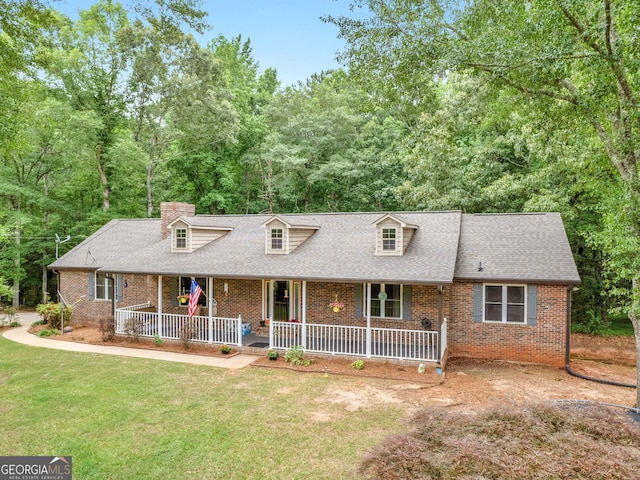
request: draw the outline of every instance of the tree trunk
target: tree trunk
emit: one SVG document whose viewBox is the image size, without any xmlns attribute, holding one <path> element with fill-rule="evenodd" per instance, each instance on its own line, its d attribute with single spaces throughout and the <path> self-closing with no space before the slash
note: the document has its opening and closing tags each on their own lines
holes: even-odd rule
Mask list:
<svg viewBox="0 0 640 480">
<path fill-rule="evenodd" d="M 110 209 L 110 189 L 108 183 L 108 179 L 104 168 L 101 162 L 102 158 L 101 154 L 102 152 L 102 147 L 98 146 L 96 154 L 97 165 L 101 184 L 103 188 L 103 211 L 106 212 Z"/>
<path fill-rule="evenodd" d="M 151 218 L 153 214 L 153 195 L 152 190 L 153 166 L 153 161 L 150 157 L 146 170 L 146 182 L 147 204 L 147 212 L 148 218 Z"/>
<path fill-rule="evenodd" d="M 14 260 L 15 272 L 13 282 L 14 298 L 13 296 L 12 304 L 13 308 L 18 309 L 20 304 L 20 276 L 21 254 L 20 250 L 21 240 L 21 229 L 19 226 L 16 230 L 16 234 L 15 238 L 16 248 L 14 256 Z"/>
<path fill-rule="evenodd" d="M 634 279 L 632 283 L 632 294 L 633 298 L 632 302 L 632 306 L 630 310 L 629 317 L 632 323 L 634 330 L 636 345 L 636 371 L 637 375 L 636 382 L 636 408 L 640 408 L 640 318 L 637 312 L 640 311 L 640 279 L 636 280 Z"/>
</svg>

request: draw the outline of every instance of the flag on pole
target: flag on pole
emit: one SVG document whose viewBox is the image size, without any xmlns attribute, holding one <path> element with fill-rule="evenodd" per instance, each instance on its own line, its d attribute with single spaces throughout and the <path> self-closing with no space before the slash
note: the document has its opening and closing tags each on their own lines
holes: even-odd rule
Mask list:
<svg viewBox="0 0 640 480">
<path fill-rule="evenodd" d="M 191 281 L 190 296 L 188 308 L 188 316 L 191 317 L 194 315 L 198 305 L 198 301 L 201 294 L 203 293 L 201 288 L 195 280 L 196 279 L 192 279 Z"/>
</svg>

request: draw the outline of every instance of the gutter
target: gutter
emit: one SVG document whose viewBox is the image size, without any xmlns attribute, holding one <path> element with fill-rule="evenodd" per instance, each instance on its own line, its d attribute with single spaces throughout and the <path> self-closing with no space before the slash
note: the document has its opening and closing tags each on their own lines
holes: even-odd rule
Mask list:
<svg viewBox="0 0 640 480">
<path fill-rule="evenodd" d="M 571 323 L 571 297 L 572 287 L 570 284 L 567 289 L 567 295 L 566 334 L 565 361 L 565 370 L 571 375 L 586 380 L 609 385 L 637 389 L 637 385 L 633 384 L 629 384 L 591 377 L 583 375 L 573 372 L 570 366 L 570 345 Z"/>
</svg>

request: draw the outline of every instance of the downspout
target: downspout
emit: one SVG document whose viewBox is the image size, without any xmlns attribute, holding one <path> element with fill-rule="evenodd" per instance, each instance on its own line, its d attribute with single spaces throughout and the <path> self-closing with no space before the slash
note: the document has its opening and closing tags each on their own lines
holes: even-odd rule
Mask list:
<svg viewBox="0 0 640 480">
<path fill-rule="evenodd" d="M 117 296 L 116 289 L 115 277 L 111 276 L 111 274 L 105 274 L 105 278 L 111 282 L 111 284 L 112 290 L 111 288 L 112 296 L 112 315 L 114 320 L 115 320 Z"/>
<path fill-rule="evenodd" d="M 440 364 L 442 344 L 442 301 L 443 289 L 442 285 L 438 285 L 437 290 L 437 318 L 438 326 L 437 349 L 437 361 L 438 365 Z"/>
<path fill-rule="evenodd" d="M 609 385 L 630 388 L 637 388 L 637 385 L 617 382 L 608 380 L 585 376 L 572 371 L 570 365 L 570 345 L 571 323 L 571 298 L 572 286 L 568 286 L 567 291 L 567 298 L 566 302 L 567 306 L 566 321 L 566 335 L 565 358 L 565 370 L 571 375 L 586 380 Z"/>
</svg>

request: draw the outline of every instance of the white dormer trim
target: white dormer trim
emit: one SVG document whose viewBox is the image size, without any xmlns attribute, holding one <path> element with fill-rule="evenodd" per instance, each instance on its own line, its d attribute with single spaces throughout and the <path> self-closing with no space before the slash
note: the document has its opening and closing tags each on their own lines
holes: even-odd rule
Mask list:
<svg viewBox="0 0 640 480">
<path fill-rule="evenodd" d="M 223 236 L 234 228 L 228 227 L 202 226 L 192 225 L 188 218 L 180 217 L 167 225 L 170 232 L 171 242 L 171 253 L 191 253 L 219 238 Z"/>
<path fill-rule="evenodd" d="M 314 232 L 320 228 L 318 225 L 303 225 L 293 224 L 278 215 L 275 215 L 261 225 L 265 230 L 265 254 L 289 254 L 308 239 Z"/>
<path fill-rule="evenodd" d="M 374 222 L 376 229 L 375 256 L 402 256 L 405 252 L 415 231 L 418 227 L 415 225 L 407 223 L 397 216 L 392 214 L 386 214 Z"/>
</svg>

